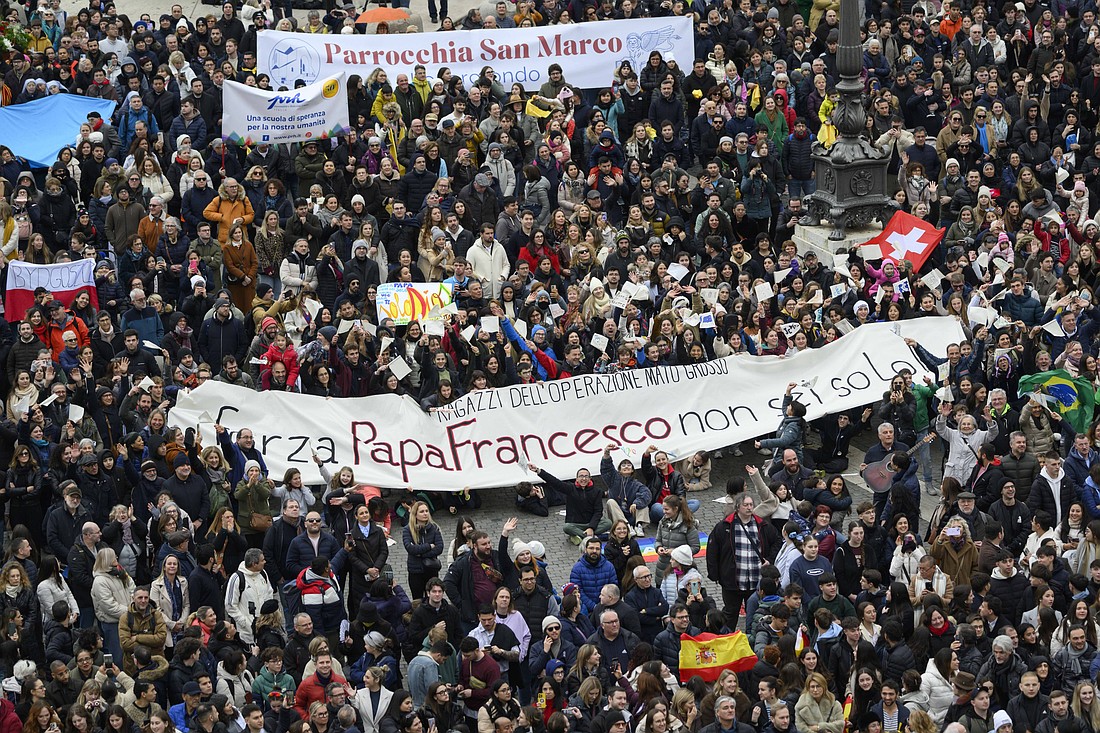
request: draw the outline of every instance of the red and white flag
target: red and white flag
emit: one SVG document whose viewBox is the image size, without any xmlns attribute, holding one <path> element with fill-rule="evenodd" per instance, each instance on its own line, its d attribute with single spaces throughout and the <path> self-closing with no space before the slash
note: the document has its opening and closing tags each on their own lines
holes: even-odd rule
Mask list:
<svg viewBox="0 0 1100 733">
<path fill-rule="evenodd" d="M 89 294 L 92 305 L 98 308 L 98 299 L 94 279 L 94 260 L 82 259 L 77 261 L 48 265 L 40 265 L 14 260 L 7 262 L 5 312 L 9 321 L 23 320 L 26 311 L 34 305 L 34 291 L 41 286 L 52 294 L 52 298 L 61 301 L 67 308 L 79 292 L 85 291 Z"/>
<path fill-rule="evenodd" d="M 896 263 L 901 260 L 907 260 L 912 263 L 914 272 L 918 272 L 944 236 L 945 230 L 937 228 L 925 221 L 902 211 L 898 211 L 892 217 L 883 231 L 863 244 L 862 249 L 872 245 L 877 246 L 881 252 L 881 259 Z M 878 259 L 874 252 L 860 251 L 865 260 Z"/>
</svg>

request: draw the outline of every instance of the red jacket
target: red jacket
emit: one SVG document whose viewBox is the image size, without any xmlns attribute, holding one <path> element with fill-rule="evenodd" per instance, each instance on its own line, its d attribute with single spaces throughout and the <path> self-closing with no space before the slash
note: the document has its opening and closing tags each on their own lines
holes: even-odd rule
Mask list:
<svg viewBox="0 0 1100 733">
<path fill-rule="evenodd" d="M 304 720 L 309 720 L 309 708 L 313 702 L 325 702 L 327 698 L 325 688 L 328 683 L 321 683 L 316 672 L 303 680 L 295 692 L 295 708 Z M 347 680 L 333 672 L 329 681 L 347 684 Z M 0 729 L 0 733 L 7 732 Z"/>
<path fill-rule="evenodd" d="M 64 334 L 69 331 L 76 333 L 78 341 L 78 347 L 81 348 L 89 344 L 89 336 L 87 327 L 81 319 L 74 317 L 70 311 L 66 310 L 67 322 L 63 325 L 59 325 L 51 319 L 46 322 L 44 330 L 44 337 L 39 336 L 51 349 L 54 361 L 58 360 L 61 353 L 65 349 Z"/>
<path fill-rule="evenodd" d="M 14 704 L 6 698 L 0 699 L 0 733 L 21 733 L 22 729 L 22 723 L 16 714 Z"/>
</svg>

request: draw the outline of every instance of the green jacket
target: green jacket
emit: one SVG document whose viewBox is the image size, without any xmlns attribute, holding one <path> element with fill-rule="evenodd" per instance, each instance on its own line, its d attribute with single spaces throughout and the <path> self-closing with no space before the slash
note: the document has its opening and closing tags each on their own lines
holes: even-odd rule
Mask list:
<svg viewBox="0 0 1100 733">
<path fill-rule="evenodd" d="M 935 393 L 935 389 L 926 385 L 914 383 L 912 389 L 916 403 L 914 419 L 914 427 L 917 432 L 929 429 L 930 422 L 928 416 L 928 411 Z"/>
</svg>

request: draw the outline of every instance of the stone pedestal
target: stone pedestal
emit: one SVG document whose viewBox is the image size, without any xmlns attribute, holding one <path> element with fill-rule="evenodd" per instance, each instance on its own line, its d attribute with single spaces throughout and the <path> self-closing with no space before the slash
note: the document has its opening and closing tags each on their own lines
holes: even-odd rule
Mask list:
<svg viewBox="0 0 1100 733">
<path fill-rule="evenodd" d="M 830 223 L 824 222 L 819 226 L 797 224 L 795 228 L 794 241 L 801 256 L 810 251 L 815 252 L 822 263 L 831 269 L 834 255 L 841 251 L 849 251 L 861 245 L 876 235 L 882 230 L 882 226 L 876 223 L 859 230 L 846 230 L 844 239 L 836 240 L 829 238 L 833 228 Z"/>
</svg>

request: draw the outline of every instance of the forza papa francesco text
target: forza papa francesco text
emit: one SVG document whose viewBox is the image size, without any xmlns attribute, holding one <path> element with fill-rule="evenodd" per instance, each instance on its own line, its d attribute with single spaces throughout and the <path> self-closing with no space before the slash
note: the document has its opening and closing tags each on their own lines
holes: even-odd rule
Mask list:
<svg viewBox="0 0 1100 733">
<path fill-rule="evenodd" d="M 442 412 L 424 413 L 415 399 L 393 395 L 327 400 L 316 396 L 263 392 L 212 382 L 181 396 L 170 421 L 182 427 L 199 425 L 205 445 L 215 445 L 213 423 L 198 424 L 204 411 L 231 431 L 250 427 L 273 475 L 281 475 L 288 467 L 300 468 L 307 483 L 322 482 L 312 452 L 333 467 L 353 465 L 358 480 L 372 485 L 449 491 L 507 486 L 532 478 L 521 466 L 520 455 L 558 476 L 571 476 L 581 465 L 596 470 L 607 443 L 622 444 L 624 453 L 638 460 L 644 448 L 652 443 L 680 457 L 696 450 L 713 450 L 772 432 L 781 418 L 780 405 L 787 383 L 817 382 L 795 390 L 796 397 L 808 407 L 807 419 L 868 404 L 880 399 L 892 376 L 904 366 L 914 370 L 919 380 L 926 371 L 903 341 L 886 323 L 862 327 L 829 346 L 786 358 L 728 357 L 703 364 L 630 371 L 612 375 L 590 375 L 538 385 L 519 385 L 465 395 Z M 929 318 L 919 328 L 935 353 L 958 328 L 952 319 Z"/>
</svg>

